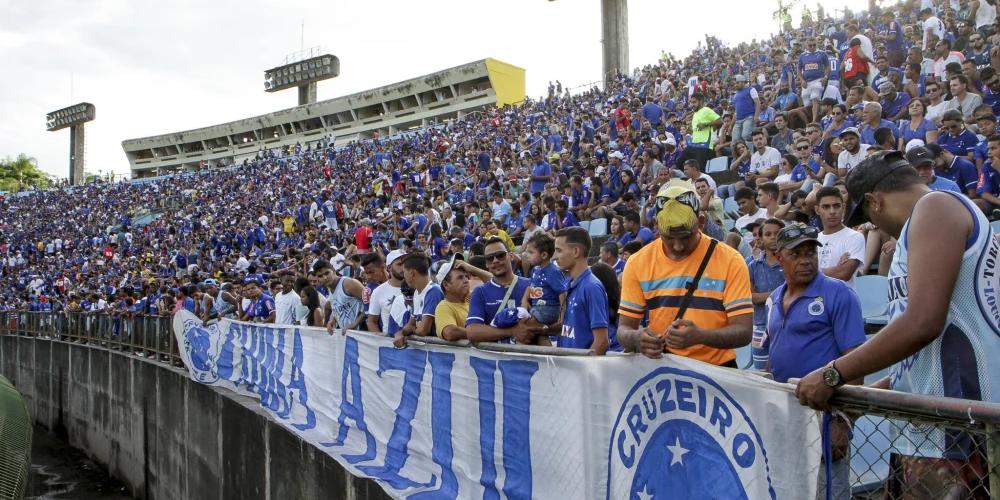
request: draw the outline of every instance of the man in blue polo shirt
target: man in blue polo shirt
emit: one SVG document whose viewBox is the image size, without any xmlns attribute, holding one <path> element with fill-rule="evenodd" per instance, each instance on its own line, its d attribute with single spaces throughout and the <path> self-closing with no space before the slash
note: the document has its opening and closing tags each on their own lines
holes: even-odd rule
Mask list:
<svg viewBox="0 0 1000 500">
<path fill-rule="evenodd" d="M 916 169 L 918 174 L 927 184 L 930 189 L 937 191 L 951 191 L 957 193 L 962 193 L 962 191 L 954 181 L 938 176 L 934 174 L 934 165 L 936 161 L 935 157 L 926 146 L 917 146 L 906 152 L 905 156 L 908 162 Z"/>
<path fill-rule="evenodd" d="M 846 283 L 819 273 L 817 229 L 799 224 L 793 224 L 782 229 L 777 238 L 777 258 L 783 269 L 786 283 L 778 287 L 770 296 L 766 345 L 769 351 L 769 370 L 776 381 L 785 382 L 790 378 L 800 378 L 853 350 L 865 341 L 864 324 L 859 297 Z M 847 455 L 849 444 L 849 424 L 840 418 L 833 418 L 830 437 L 834 459 L 831 464 L 831 481 L 834 498 L 850 498 L 849 476 L 850 459 Z M 825 490 L 825 467 L 821 467 L 820 492 Z M 857 384 L 861 379 L 846 382 Z"/>
<path fill-rule="evenodd" d="M 761 102 L 756 89 L 752 86 L 748 84 L 746 76 L 741 74 L 737 74 L 733 76 L 734 86 L 736 90 L 731 100 L 735 109 L 735 118 L 732 130 L 732 137 L 734 141 L 742 139 L 744 141 L 749 143 L 751 140 L 751 134 L 755 126 L 755 120 L 761 109 Z"/>
<path fill-rule="evenodd" d="M 555 249 L 555 259 L 558 266 L 570 279 L 566 310 L 560 335 L 557 342 L 559 347 L 590 349 L 595 355 L 604 355 L 613 342 L 609 337 L 608 299 L 606 290 L 600 281 L 594 276 L 587 263 L 592 241 L 587 230 L 580 227 L 569 227 L 556 232 Z"/>
<path fill-rule="evenodd" d="M 926 145 L 926 149 L 934 155 L 936 175 L 943 178 L 948 179 L 956 183 L 963 193 L 967 194 L 971 198 L 975 198 L 975 193 L 979 179 L 979 173 L 974 164 L 964 157 L 960 157 L 945 149 L 938 144 L 931 143 Z"/>
<path fill-rule="evenodd" d="M 940 133 L 937 142 L 940 147 L 949 151 L 954 155 L 972 160 L 974 148 L 978 143 L 978 136 L 966 128 L 964 117 L 961 111 L 956 109 L 950 109 L 943 114 L 941 121 Z"/>
<path fill-rule="evenodd" d="M 264 291 L 262 281 L 256 278 L 251 278 L 245 283 L 244 288 L 245 295 L 251 301 L 249 306 L 244 313 L 244 321 L 248 321 L 264 323 L 275 323 L 276 311 L 274 299 L 270 294 Z"/>
<path fill-rule="evenodd" d="M 525 327 L 522 323 L 515 321 L 509 326 L 503 327 L 492 326 L 499 311 L 515 308 L 530 284 L 530 280 L 514 275 L 511 265 L 510 254 L 504 241 L 498 237 L 491 237 L 485 244 L 484 253 L 487 269 L 493 276 L 492 280 L 474 289 L 471 295 L 466 325 L 468 339 L 473 342 L 490 342 L 513 343 L 516 336 L 525 334 Z"/>
<path fill-rule="evenodd" d="M 811 117 L 819 117 L 819 105 L 827 85 L 830 67 L 827 52 L 820 50 L 816 50 L 816 39 L 808 38 L 805 43 L 807 51 L 799 56 L 798 66 L 799 78 L 803 85 L 802 96 L 803 106 L 811 106 L 812 112 Z"/>
<path fill-rule="evenodd" d="M 546 184 L 553 179 L 551 166 L 535 152 L 536 159 L 532 169 L 530 186 L 529 190 L 532 194 L 542 192 L 544 189 Z"/>
</svg>

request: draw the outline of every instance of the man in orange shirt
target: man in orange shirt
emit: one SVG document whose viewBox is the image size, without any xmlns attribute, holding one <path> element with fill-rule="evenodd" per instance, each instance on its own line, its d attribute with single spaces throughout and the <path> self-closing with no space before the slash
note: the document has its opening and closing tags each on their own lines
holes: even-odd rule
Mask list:
<svg viewBox="0 0 1000 500">
<path fill-rule="evenodd" d="M 625 351 L 638 352 L 657 359 L 666 351 L 721 366 L 736 367 L 734 348 L 749 344 L 752 334 L 752 315 L 753 309 L 748 268 L 739 252 L 704 235 L 701 231 L 706 219 L 699 207 L 699 198 L 691 185 L 682 181 L 675 181 L 660 189 L 656 199 L 657 221 L 660 231 L 660 241 L 648 244 L 629 258 L 622 275 L 618 338 Z M 640 327 L 640 322 L 647 312 L 650 320 L 647 327 Z"/>
</svg>

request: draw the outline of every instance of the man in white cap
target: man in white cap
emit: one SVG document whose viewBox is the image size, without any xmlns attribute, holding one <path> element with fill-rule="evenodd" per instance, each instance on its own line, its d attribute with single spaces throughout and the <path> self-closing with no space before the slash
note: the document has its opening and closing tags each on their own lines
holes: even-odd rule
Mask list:
<svg viewBox="0 0 1000 500">
<path fill-rule="evenodd" d="M 456 341 L 467 338 L 465 325 L 468 314 L 470 294 L 470 279 L 471 271 L 478 275 L 485 273 L 485 282 L 493 276 L 466 263 L 459 254 L 454 254 L 452 258 L 441 266 L 436 275 L 436 279 L 444 293 L 444 299 L 438 303 L 435 312 L 435 322 L 437 329 L 436 334 L 445 340 Z"/>
<path fill-rule="evenodd" d="M 844 149 L 838 156 L 838 177 L 845 178 L 849 171 L 865 159 L 869 145 L 861 143 L 860 137 L 860 133 L 856 127 L 848 127 L 841 132 L 839 136 Z"/>
<path fill-rule="evenodd" d="M 371 292 L 366 320 L 368 331 L 385 333 L 385 329 L 389 323 L 389 317 L 392 304 L 396 300 L 403 300 L 401 289 L 403 278 L 402 257 L 406 255 L 400 250 L 394 250 L 386 256 L 386 268 L 388 275 L 388 280 L 378 286 Z"/>
</svg>

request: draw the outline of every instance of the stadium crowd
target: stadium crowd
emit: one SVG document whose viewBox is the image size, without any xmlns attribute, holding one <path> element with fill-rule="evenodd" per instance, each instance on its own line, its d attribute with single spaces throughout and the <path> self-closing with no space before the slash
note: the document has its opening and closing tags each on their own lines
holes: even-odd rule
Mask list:
<svg viewBox="0 0 1000 500">
<path fill-rule="evenodd" d="M 966 278 L 967 252 L 993 237 L 987 218 L 1000 218 L 1000 136 L 995 135 L 1000 103 L 1000 45 L 996 7 L 991 0 L 917 0 L 837 17 L 818 11 L 771 38 L 731 47 L 708 35 L 686 59 L 665 54 L 659 61 L 580 94 L 552 85 L 547 96 L 401 135 L 334 145 L 329 139 L 284 150 L 266 150 L 239 165 L 152 180 L 90 185 L 6 196 L 0 205 L 0 303 L 6 309 L 166 316 L 185 308 L 208 322 L 224 317 L 270 323 L 324 326 L 332 332 L 359 329 L 389 335 L 401 347 L 410 335 L 583 348 L 598 354 L 623 350 L 657 357 L 668 351 L 722 366 L 736 366 L 734 348 L 753 345 L 755 365 L 782 381 L 800 377 L 799 399 L 821 409 L 837 384 L 852 383 L 939 343 L 946 324 L 995 331 L 978 310 L 954 304 L 950 286 Z M 894 389 L 936 395 L 995 400 L 998 377 L 967 367 L 943 368 L 925 355 L 892 383 Z M 894 344 L 866 339 L 855 277 L 877 273 L 890 278 L 889 324 L 880 336 L 925 335 Z M 948 369 L 973 370 L 981 391 L 972 393 L 915 381 L 916 366 L 932 379 Z M 1000 351 L 995 335 L 975 347 L 975 359 Z M 835 434 L 836 459 L 845 453 L 848 425 Z M 846 485 L 846 469 L 833 468 L 838 489 Z M 141 220 L 145 209 L 164 206 L 156 218 Z M 910 266 L 927 271 L 927 279 L 906 274 Z"/>
</svg>

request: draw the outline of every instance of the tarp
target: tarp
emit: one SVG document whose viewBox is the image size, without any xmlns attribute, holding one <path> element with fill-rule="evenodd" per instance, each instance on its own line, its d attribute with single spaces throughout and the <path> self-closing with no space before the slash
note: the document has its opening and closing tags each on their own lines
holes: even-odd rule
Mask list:
<svg viewBox="0 0 1000 500">
<path fill-rule="evenodd" d="M 356 475 L 374 479 L 394 498 L 576 499 L 673 498 L 814 498 L 822 444 L 818 414 L 798 404 L 789 387 L 754 375 L 669 355 L 656 361 L 635 355 L 604 356 L 548 356 L 489 352 L 465 347 L 421 345 L 396 350 L 388 338 L 360 332 L 329 335 L 324 329 L 245 323 L 225 320 L 207 327 L 187 310 L 175 315 L 174 328 L 181 354 L 193 380 L 257 397 L 274 419 L 331 456 Z"/>
</svg>

